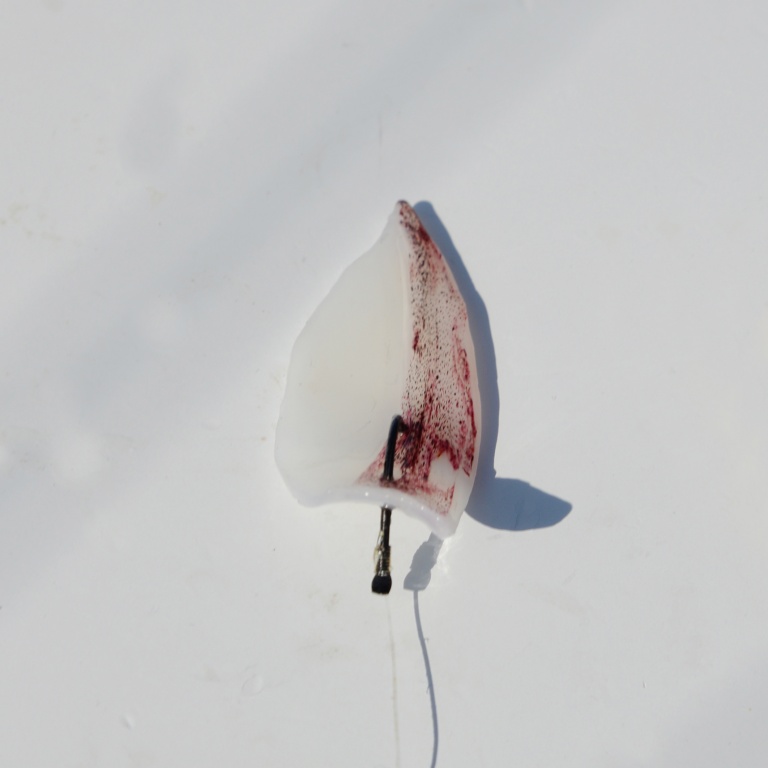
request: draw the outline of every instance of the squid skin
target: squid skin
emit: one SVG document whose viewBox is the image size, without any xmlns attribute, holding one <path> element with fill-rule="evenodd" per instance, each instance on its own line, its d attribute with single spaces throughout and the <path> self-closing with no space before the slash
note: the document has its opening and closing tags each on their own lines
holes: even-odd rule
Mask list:
<svg viewBox="0 0 768 768">
<path fill-rule="evenodd" d="M 300 502 L 312 506 L 336 501 L 361 500 L 402 510 L 421 519 L 442 539 L 454 532 L 474 484 L 480 437 L 480 404 L 474 348 L 469 326 L 467 308 L 449 266 L 410 204 L 398 202 L 379 241 L 345 271 L 308 321 L 294 345 L 276 437 L 276 461 L 288 487 Z M 389 428 L 394 415 L 403 418 L 394 451 L 394 470 L 390 478 L 384 473 Z"/>
</svg>

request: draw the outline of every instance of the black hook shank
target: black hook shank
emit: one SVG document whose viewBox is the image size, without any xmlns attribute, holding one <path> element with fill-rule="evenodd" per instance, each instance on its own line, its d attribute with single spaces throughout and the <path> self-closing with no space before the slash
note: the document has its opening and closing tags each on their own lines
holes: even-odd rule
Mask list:
<svg viewBox="0 0 768 768">
<path fill-rule="evenodd" d="M 381 506 L 380 531 L 374 554 L 375 562 L 375 575 L 372 582 L 371 588 L 374 593 L 381 594 L 386 594 L 390 593 L 392 583 L 391 574 L 391 553 L 389 541 L 392 508 L 387 506 Z M 398 433 L 404 429 L 404 423 L 402 417 L 398 415 L 393 418 L 390 428 L 385 456 L 382 480 L 391 482 L 394 478 L 394 463 Z"/>
</svg>

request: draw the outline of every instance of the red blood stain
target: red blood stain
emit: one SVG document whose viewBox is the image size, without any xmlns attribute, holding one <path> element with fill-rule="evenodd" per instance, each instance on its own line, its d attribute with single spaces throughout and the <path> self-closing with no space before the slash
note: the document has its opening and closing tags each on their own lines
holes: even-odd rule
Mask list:
<svg viewBox="0 0 768 768">
<path fill-rule="evenodd" d="M 428 481 L 433 462 L 442 456 L 447 456 L 453 468 L 469 476 L 472 470 L 477 432 L 471 390 L 468 356 L 462 336 L 467 330 L 467 310 L 443 256 L 409 205 L 402 201 L 399 205 L 399 219 L 410 240 L 409 267 L 410 310 L 412 322 L 412 353 L 402 400 L 403 431 L 398 437 L 394 464 L 402 474 L 393 481 L 381 481 L 386 443 L 377 458 L 361 476 L 360 481 L 366 484 L 386 484 L 421 498 L 440 514 L 447 514 L 453 498 L 455 483 L 441 488 Z"/>
</svg>

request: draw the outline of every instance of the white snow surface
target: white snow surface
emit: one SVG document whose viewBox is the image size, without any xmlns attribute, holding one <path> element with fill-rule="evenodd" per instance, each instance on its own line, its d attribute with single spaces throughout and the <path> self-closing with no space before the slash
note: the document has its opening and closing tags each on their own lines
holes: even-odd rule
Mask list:
<svg viewBox="0 0 768 768">
<path fill-rule="evenodd" d="M 360 2 L 139 3 L 39 0 L 8 5 L 0 31 L 0 728 L 0 765 L 10 768 L 356 766 L 668 768 L 768 765 L 768 513 L 768 167 L 766 98 L 768 8 L 762 3 L 459 0 Z M 439 243 L 468 297 L 483 392 L 483 441 L 475 489 L 456 533 L 439 551 L 419 522 L 394 513 L 392 536 L 395 587 L 387 599 L 369 593 L 379 510 L 360 504 L 304 509 L 288 493 L 273 462 L 275 427 L 293 340 L 346 265 L 369 247 L 398 199 L 409 199 Z"/>
</svg>

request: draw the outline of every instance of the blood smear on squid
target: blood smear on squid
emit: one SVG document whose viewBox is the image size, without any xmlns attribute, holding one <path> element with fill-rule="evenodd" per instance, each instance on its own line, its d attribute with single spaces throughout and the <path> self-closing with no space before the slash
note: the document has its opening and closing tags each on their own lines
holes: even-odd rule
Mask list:
<svg viewBox="0 0 768 768">
<path fill-rule="evenodd" d="M 349 266 L 310 318 L 293 347 L 276 436 L 276 461 L 288 487 L 301 503 L 311 506 L 340 501 L 362 500 L 399 509 L 422 520 L 442 539 L 454 532 L 468 500 L 476 474 L 480 432 L 480 404 L 475 357 L 465 302 L 445 259 L 408 202 L 398 202 L 377 244 Z M 404 424 L 396 442 L 393 480 L 382 479 L 389 427 L 394 416 L 401 415 Z"/>
</svg>

